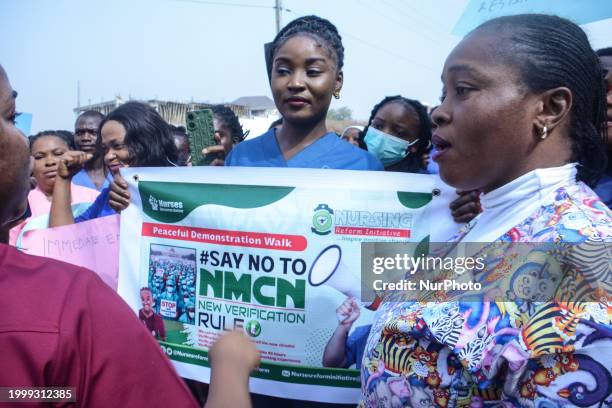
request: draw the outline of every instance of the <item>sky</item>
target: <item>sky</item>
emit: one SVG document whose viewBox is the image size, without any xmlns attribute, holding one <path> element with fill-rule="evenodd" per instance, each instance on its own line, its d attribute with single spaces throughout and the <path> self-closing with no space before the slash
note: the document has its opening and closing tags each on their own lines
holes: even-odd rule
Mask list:
<svg viewBox="0 0 612 408">
<path fill-rule="evenodd" d="M 32 133 L 46 129 L 73 129 L 75 116 L 73 110 L 77 105 L 77 82 L 80 82 L 80 105 L 114 99 L 119 94 L 122 98 L 185 101 L 230 102 L 242 96 L 270 95 L 263 53 L 263 44 L 272 40 L 276 34 L 274 0 L 0 0 L 0 62 L 7 72 L 14 88 L 19 92 L 18 111 L 33 113 Z M 353 110 L 353 118 L 367 120 L 373 106 L 385 96 L 397 94 L 435 104 L 440 96 L 440 75 L 445 58 L 461 38 L 450 33 L 470 0 L 283 0 L 282 25 L 302 15 L 314 14 L 327 18 L 337 26 L 342 36 L 345 49 L 344 85 L 340 99 L 332 101 L 332 108 L 346 106 Z M 583 26 L 589 35 L 594 49 L 612 45 L 612 18 Z"/>
</svg>

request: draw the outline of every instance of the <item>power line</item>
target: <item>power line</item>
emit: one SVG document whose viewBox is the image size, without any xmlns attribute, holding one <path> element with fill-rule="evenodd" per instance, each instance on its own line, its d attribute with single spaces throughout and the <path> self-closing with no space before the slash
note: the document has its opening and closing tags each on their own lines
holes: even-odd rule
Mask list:
<svg viewBox="0 0 612 408">
<path fill-rule="evenodd" d="M 426 65 L 416 60 L 411 59 L 402 55 L 379 46 L 370 42 L 348 33 L 344 31 L 339 31 L 342 37 L 349 38 L 362 44 L 387 54 L 391 56 L 419 66 L 430 71 L 437 73 L 439 70 L 432 67 Z M 296 15 L 303 16 L 307 14 L 293 8 L 290 12 Z"/>
<path fill-rule="evenodd" d="M 421 18 L 420 19 L 411 14 L 406 12 L 399 7 L 387 0 L 382 0 L 387 6 L 394 9 L 394 10 L 416 22 L 427 25 L 430 30 L 436 31 L 442 34 L 449 34 L 442 32 L 439 26 L 432 24 L 429 20 L 433 19 L 432 18 L 423 14 L 415 8 L 411 7 L 414 14 L 418 14 Z M 407 2 L 403 2 L 403 4 L 408 4 Z"/>
<path fill-rule="evenodd" d="M 445 45 L 440 42 L 434 38 L 417 30 L 413 26 L 412 28 L 408 27 L 401 22 L 393 18 L 391 18 L 378 10 L 378 9 L 370 6 L 366 4 L 360 0 L 358 0 L 358 4 L 365 8 L 367 8 L 373 11 L 382 17 L 394 23 L 408 31 L 413 32 L 441 46 Z"/>
<path fill-rule="evenodd" d="M 435 72 L 440 71 L 433 68 L 423 64 L 421 62 L 409 58 L 378 46 L 365 40 L 359 38 L 345 32 L 341 32 L 341 35 L 352 39 L 370 47 L 376 49 L 394 57 L 398 58 L 411 63 L 419 66 L 430 71 Z"/>
<path fill-rule="evenodd" d="M 186 2 L 200 4 L 206 4 L 224 6 L 234 7 L 253 8 L 257 8 L 276 9 L 276 6 L 260 5 L 247 4 L 227 2 L 214 1 L 202 0 L 173 0 L 179 2 Z M 280 9 L 283 11 L 291 12 L 291 10 L 282 8 Z"/>
<path fill-rule="evenodd" d="M 439 29 L 439 27 L 448 27 L 448 23 L 446 23 L 441 20 L 439 20 L 437 16 L 431 15 L 426 15 L 414 6 L 411 2 L 407 1 L 399 0 L 401 4 L 406 6 L 412 10 L 415 13 L 419 15 L 426 21 L 429 23 L 431 20 L 437 24 L 432 23 L 432 27 Z M 399 6 L 396 7 L 400 10 Z"/>
</svg>

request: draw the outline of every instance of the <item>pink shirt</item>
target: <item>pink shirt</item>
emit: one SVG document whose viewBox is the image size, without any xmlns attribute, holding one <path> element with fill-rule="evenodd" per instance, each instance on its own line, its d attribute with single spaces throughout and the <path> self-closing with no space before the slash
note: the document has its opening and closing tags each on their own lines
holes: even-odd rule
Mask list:
<svg viewBox="0 0 612 408">
<path fill-rule="evenodd" d="M 2 315 L 0 322 L 0 349 L 2 353 L 0 384 L 4 387 L 73 387 L 76 395 L 76 407 L 128 407 L 132 408 L 171 407 L 194 407 L 198 406 L 188 390 L 151 334 L 125 302 L 96 275 L 88 270 L 58 261 L 24 254 L 9 246 L 0 244 L 0 308 Z M 49 406 L 49 403 L 23 404 L 29 407 Z"/>
<path fill-rule="evenodd" d="M 20 233 L 29 220 L 36 217 L 49 214 L 51 206 L 51 202 L 43 192 L 37 187 L 29 192 L 28 199 L 32 215 L 32 216 L 17 226 L 10 230 L 9 241 L 10 245 L 15 245 Z M 99 194 L 99 192 L 95 190 L 77 185 L 71 184 L 71 205 L 82 203 L 93 203 Z"/>
</svg>

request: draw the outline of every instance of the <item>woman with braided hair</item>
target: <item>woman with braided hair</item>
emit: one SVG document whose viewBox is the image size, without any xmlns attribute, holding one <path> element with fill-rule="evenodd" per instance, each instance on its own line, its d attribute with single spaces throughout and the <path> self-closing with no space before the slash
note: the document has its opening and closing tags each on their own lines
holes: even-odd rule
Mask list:
<svg viewBox="0 0 612 408">
<path fill-rule="evenodd" d="M 449 247 L 470 250 L 462 255 L 483 256 L 485 267 L 472 271 L 469 278 L 482 284 L 479 291 L 428 290 L 426 298 L 398 291 L 391 294 L 377 311 L 363 356 L 361 407 L 392 407 L 395 402 L 406 406 L 452 407 L 461 406 L 480 407 L 593 407 L 612 406 L 612 315 L 609 308 L 610 290 L 609 244 L 612 240 L 612 213 L 589 187 L 595 184 L 607 167 L 602 135 L 606 136 L 606 103 L 599 61 L 582 29 L 566 19 L 548 15 L 526 14 L 496 18 L 483 24 L 466 36 L 447 57 L 442 74 L 442 101 L 431 117 L 436 126 L 432 141 L 436 149 L 432 159 L 439 164 L 441 179 L 457 189 L 482 191 L 481 201 L 484 211 L 449 240 Z M 376 392 L 382 382 L 392 392 L 388 403 L 381 403 Z M 475 255 L 466 243 L 481 243 Z M 414 276 L 426 272 L 418 269 Z"/>
<path fill-rule="evenodd" d="M 427 173 L 427 167 L 424 158 L 429 154 L 431 147 L 432 126 L 426 108 L 418 101 L 406 98 L 400 95 L 386 97 L 373 108 L 371 115 L 366 126 L 361 133 L 360 143 L 366 147 L 369 152 L 379 159 L 387 171 L 411 173 Z M 459 197 L 450 203 L 451 214 L 457 223 L 469 222 L 481 211 L 478 191 L 458 191 Z"/>
<path fill-rule="evenodd" d="M 267 51 L 268 71 L 274 101 L 284 121 L 281 129 L 272 129 L 261 136 L 244 142 L 235 147 L 226 159 L 226 165 L 233 166 L 324 168 L 362 170 L 382 170 L 381 164 L 370 154 L 341 140 L 335 133 L 327 130 L 326 119 L 332 96 L 339 98 L 343 80 L 344 47 L 336 27 L 329 21 L 316 16 L 306 16 L 292 21 L 279 32 Z"/>
<path fill-rule="evenodd" d="M 282 127 L 273 128 L 261 136 L 243 142 L 234 147 L 225 160 L 226 166 L 321 168 L 360 170 L 384 170 L 377 158 L 367 152 L 344 141 L 326 128 L 326 118 L 332 96 L 339 98 L 343 80 L 344 47 L 336 27 L 328 20 L 315 16 L 305 16 L 292 21 L 279 32 L 265 52 L 271 89 L 275 104 L 282 117 Z M 252 394 L 254 407 L 291 407 L 295 408 L 349 406 L 278 398 Z"/>
</svg>

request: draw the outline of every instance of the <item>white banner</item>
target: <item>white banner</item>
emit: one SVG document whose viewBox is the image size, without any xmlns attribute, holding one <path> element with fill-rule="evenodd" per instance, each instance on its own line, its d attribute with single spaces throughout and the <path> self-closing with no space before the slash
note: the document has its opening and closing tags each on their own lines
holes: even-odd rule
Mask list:
<svg viewBox="0 0 612 408">
<path fill-rule="evenodd" d="M 435 176 L 384 172 L 280 168 L 195 167 L 191 168 L 136 168 L 121 170 L 129 185 L 133 203 L 121 214 L 119 292 L 154 334 L 183 377 L 209 382 L 208 349 L 223 330 L 242 328 L 256 344 L 262 355 L 261 367 L 251 377 L 252 392 L 282 397 L 327 402 L 357 403 L 360 385 L 358 368 L 376 304 L 360 303 L 361 242 L 406 242 L 443 241 L 459 227 L 452 221 L 448 204 L 456 195 Z"/>
</svg>

